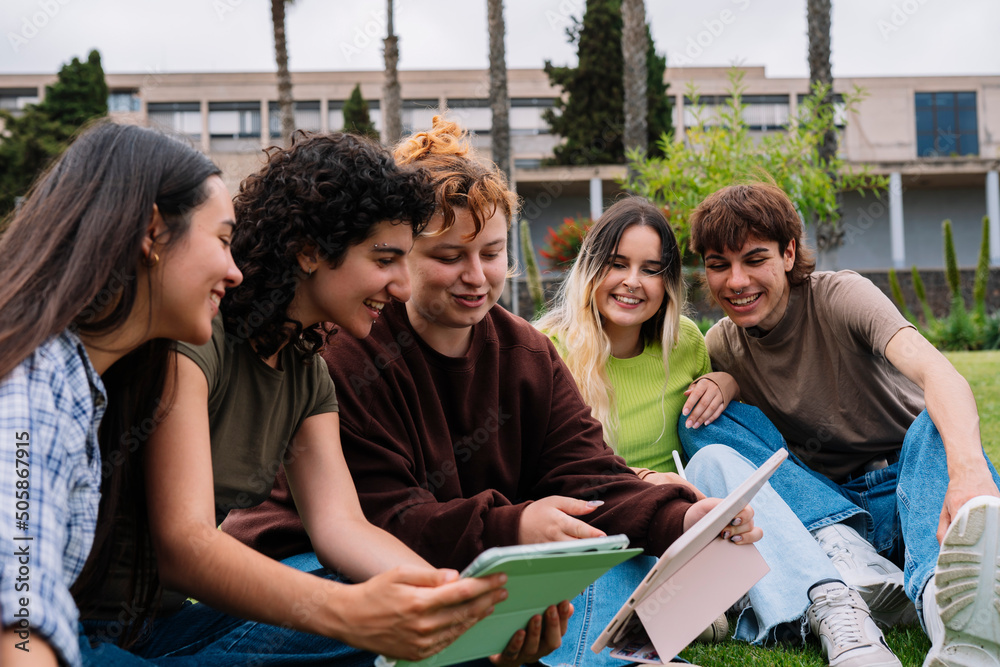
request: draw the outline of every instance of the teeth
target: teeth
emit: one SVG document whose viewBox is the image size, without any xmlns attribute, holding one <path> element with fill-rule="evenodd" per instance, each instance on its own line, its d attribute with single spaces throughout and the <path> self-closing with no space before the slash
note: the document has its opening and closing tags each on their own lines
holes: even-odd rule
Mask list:
<svg viewBox="0 0 1000 667">
<path fill-rule="evenodd" d="M 627 297 L 619 295 L 613 295 L 616 300 L 622 303 L 631 305 L 635 305 L 641 303 L 640 299 L 632 297 Z"/>
<path fill-rule="evenodd" d="M 221 299 L 218 294 L 213 293 L 211 294 L 210 295 L 210 300 L 214 305 L 219 306 L 220 304 Z"/>
<path fill-rule="evenodd" d="M 743 305 L 747 305 L 754 302 L 760 295 L 759 293 L 750 296 L 739 298 L 731 298 L 730 301 L 732 303 L 739 306 Z"/>
<path fill-rule="evenodd" d="M 385 304 L 384 302 L 380 302 L 369 300 L 365 300 L 364 303 L 367 306 L 372 309 L 380 312 L 384 308 Z"/>
</svg>

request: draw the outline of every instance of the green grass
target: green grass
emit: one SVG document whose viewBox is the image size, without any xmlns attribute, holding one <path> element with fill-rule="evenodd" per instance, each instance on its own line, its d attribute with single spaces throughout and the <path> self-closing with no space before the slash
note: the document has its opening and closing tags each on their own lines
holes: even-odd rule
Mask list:
<svg viewBox="0 0 1000 667">
<path fill-rule="evenodd" d="M 817 643 L 811 638 L 805 647 L 780 646 L 765 648 L 754 647 L 744 643 L 729 641 L 713 645 L 697 644 L 690 646 L 681 653 L 682 657 L 702 667 L 763 666 L 772 667 L 824 667 L 827 663 Z M 976 397 L 980 415 L 982 439 L 988 456 L 994 462 L 1000 461 L 1000 351 L 982 352 L 950 352 L 945 355 L 969 382 Z M 918 626 L 895 627 L 884 634 L 904 667 L 921 666 L 931 643 Z"/>
</svg>

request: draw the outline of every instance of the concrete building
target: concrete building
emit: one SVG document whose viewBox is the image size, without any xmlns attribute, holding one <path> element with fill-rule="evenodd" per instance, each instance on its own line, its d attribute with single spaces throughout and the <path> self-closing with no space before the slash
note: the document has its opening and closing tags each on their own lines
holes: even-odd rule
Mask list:
<svg viewBox="0 0 1000 667">
<path fill-rule="evenodd" d="M 873 172 L 888 175 L 893 186 L 880 197 L 844 193 L 845 244 L 820 258 L 820 267 L 871 270 L 908 267 L 941 268 L 941 221 L 952 219 L 959 264 L 973 267 L 978 252 L 982 216 L 991 216 L 991 263 L 1000 265 L 1000 76 L 838 78 L 834 89 L 842 93 L 860 85 L 868 94 L 841 134 L 840 151 L 848 164 L 868 164 Z M 127 121 L 163 127 L 188 137 L 222 166 L 230 189 L 262 162 L 262 151 L 278 133 L 277 92 L 274 73 L 169 73 L 108 74 L 111 114 Z M 620 190 L 616 180 L 624 175 L 624 166 L 542 167 L 560 138 L 549 133 L 542 115 L 559 94 L 542 70 L 508 70 L 514 178 L 536 247 L 541 247 L 548 227 L 558 225 L 564 217 L 596 215 Z M 443 108 L 474 133 L 474 142 L 486 157 L 489 153 L 488 73 L 483 70 L 401 71 L 404 131 L 421 130 Z M 297 128 L 324 131 L 342 128 L 342 106 L 356 83 L 360 85 L 376 126 L 382 127 L 379 112 L 383 73 L 371 72 L 296 72 L 293 76 Z M 746 119 L 755 133 L 780 132 L 808 90 L 808 80 L 767 78 L 762 67 L 744 69 Z M 667 71 L 678 141 L 693 118 L 684 93 L 690 81 L 695 85 L 708 112 L 725 101 L 728 81 L 726 68 L 674 68 Z M 0 75 L 0 107 L 15 111 L 41 98 L 55 75 Z"/>
</svg>

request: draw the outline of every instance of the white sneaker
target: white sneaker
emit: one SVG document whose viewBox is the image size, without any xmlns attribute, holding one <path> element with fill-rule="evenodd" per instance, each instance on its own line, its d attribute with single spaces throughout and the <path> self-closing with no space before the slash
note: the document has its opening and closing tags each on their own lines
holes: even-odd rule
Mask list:
<svg viewBox="0 0 1000 667">
<path fill-rule="evenodd" d="M 831 667 L 901 667 L 901 663 L 888 646 L 881 632 L 873 620 L 867 607 L 857 592 L 838 580 L 814 586 L 808 593 L 812 603 L 806 612 L 812 632 L 818 637 Z"/>
<path fill-rule="evenodd" d="M 932 646 L 924 662 L 924 667 L 1000 667 L 1000 570 L 1000 499 L 988 496 L 980 496 L 968 501 L 953 518 L 943 541 L 934 576 L 925 589 L 923 614 Z"/>
<path fill-rule="evenodd" d="M 859 592 L 869 609 L 874 620 L 885 628 L 898 624 L 917 623 L 916 608 L 906 595 L 902 570 L 891 561 L 881 556 L 869 542 L 863 538 L 851 527 L 838 523 L 815 530 L 812 534 L 834 564 L 846 584 Z"/>
<path fill-rule="evenodd" d="M 722 614 L 695 639 L 696 642 L 703 643 L 715 643 L 724 641 L 728 637 L 729 627 L 726 615 Z"/>
</svg>

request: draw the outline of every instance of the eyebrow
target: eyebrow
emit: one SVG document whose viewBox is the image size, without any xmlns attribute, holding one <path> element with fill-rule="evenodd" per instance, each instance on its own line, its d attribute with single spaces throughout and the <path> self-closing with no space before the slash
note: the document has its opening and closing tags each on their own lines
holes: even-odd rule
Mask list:
<svg viewBox="0 0 1000 667">
<path fill-rule="evenodd" d="M 648 260 L 643 260 L 642 264 L 650 264 L 657 265 L 663 267 L 663 262 L 659 260 L 655 260 L 647 259 Z M 619 259 L 627 260 L 631 258 L 624 255 L 618 254 L 613 254 L 611 257 L 612 260 Z"/>
<path fill-rule="evenodd" d="M 756 247 L 741 255 L 740 258 L 746 258 L 758 254 L 768 252 L 769 249 L 765 247 Z M 713 259 L 726 260 L 725 257 L 718 253 L 710 253 L 703 258 L 706 260 Z"/>
<path fill-rule="evenodd" d="M 383 247 L 373 247 L 369 252 L 373 254 L 386 253 L 396 256 L 404 256 L 408 253 L 400 248 L 396 246 L 387 246 Z"/>
<path fill-rule="evenodd" d="M 431 251 L 450 250 L 460 250 L 465 248 L 469 245 L 466 243 L 442 243 L 432 247 Z M 502 244 L 506 242 L 506 238 L 499 238 L 485 244 L 486 247 Z"/>
</svg>

